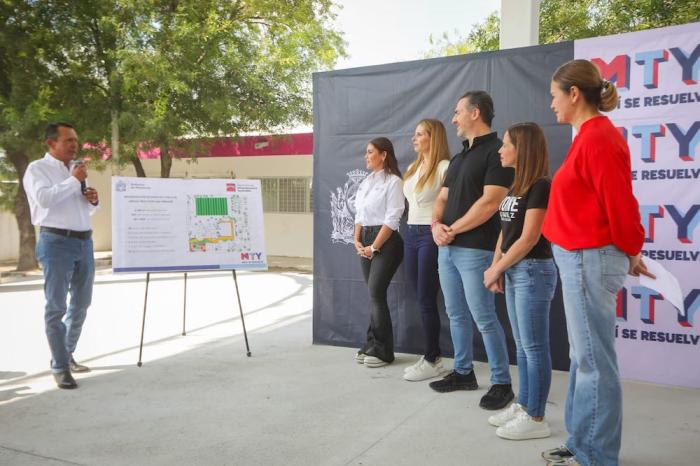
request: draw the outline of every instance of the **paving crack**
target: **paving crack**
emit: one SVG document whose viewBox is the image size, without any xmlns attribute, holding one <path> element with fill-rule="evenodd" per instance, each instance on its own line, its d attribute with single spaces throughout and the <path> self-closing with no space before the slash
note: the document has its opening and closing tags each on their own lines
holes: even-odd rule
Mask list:
<svg viewBox="0 0 700 466">
<path fill-rule="evenodd" d="M 0 445 L 0 449 L 2 449 L 13 452 L 38 458 L 55 461 L 70 465 L 87 466 L 87 465 L 63 459 L 34 453 L 6 446 Z"/>
</svg>

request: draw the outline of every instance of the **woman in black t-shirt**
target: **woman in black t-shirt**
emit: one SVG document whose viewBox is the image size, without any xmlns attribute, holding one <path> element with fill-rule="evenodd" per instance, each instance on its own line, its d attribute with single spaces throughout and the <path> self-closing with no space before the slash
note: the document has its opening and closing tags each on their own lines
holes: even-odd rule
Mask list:
<svg viewBox="0 0 700 466">
<path fill-rule="evenodd" d="M 489 423 L 498 427 L 496 432 L 499 437 L 516 440 L 543 438 L 551 435 L 550 428 L 543 416 L 551 382 L 551 361 L 549 339 L 549 311 L 557 280 L 550 243 L 540 234 L 548 202 L 550 185 L 546 142 L 541 128 L 534 123 L 520 123 L 510 127 L 504 135 L 503 144 L 499 151 L 502 166 L 515 168 L 515 180 L 509 193 L 499 206 L 501 229 L 492 265 L 484 274 L 484 285 L 493 292 L 504 292 L 504 276 L 507 309 L 515 341 L 519 378 L 518 400 L 503 411 L 489 418 Z"/>
</svg>

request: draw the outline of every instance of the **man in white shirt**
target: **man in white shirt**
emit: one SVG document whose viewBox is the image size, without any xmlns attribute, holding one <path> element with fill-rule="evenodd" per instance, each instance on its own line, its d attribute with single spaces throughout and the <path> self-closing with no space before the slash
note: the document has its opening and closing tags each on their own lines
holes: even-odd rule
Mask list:
<svg viewBox="0 0 700 466">
<path fill-rule="evenodd" d="M 43 158 L 33 162 L 28 166 L 23 181 L 30 207 L 33 225 L 41 227 L 36 249 L 37 258 L 42 267 L 45 280 L 45 328 L 52 356 L 51 368 L 59 388 L 72 389 L 78 386 L 70 372 L 87 372 L 90 368 L 76 363 L 72 355 L 75 349 L 91 300 L 95 269 L 91 234 L 90 217 L 97 208 L 99 202 L 97 190 L 86 186 L 87 170 L 84 164 L 73 161 L 78 149 L 78 140 L 76 132 L 72 126 L 66 123 L 55 123 L 47 126 L 44 137 L 49 150 Z M 71 296 L 69 306 L 66 302 L 69 291 Z"/>
</svg>

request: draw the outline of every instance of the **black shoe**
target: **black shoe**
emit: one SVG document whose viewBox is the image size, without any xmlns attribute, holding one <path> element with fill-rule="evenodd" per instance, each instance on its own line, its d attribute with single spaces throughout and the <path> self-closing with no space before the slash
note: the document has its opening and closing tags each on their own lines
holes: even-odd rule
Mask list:
<svg viewBox="0 0 700 466">
<path fill-rule="evenodd" d="M 454 371 L 451 372 L 441 380 L 435 381 L 430 383 L 429 386 L 434 390 L 441 393 L 462 390 L 476 390 L 478 387 L 477 381 L 473 370 L 468 373 L 469 374 L 464 375 Z"/>
<path fill-rule="evenodd" d="M 90 368 L 84 365 L 78 364 L 71 356 L 70 363 L 70 368 L 71 372 L 77 373 L 81 373 L 90 372 Z"/>
<path fill-rule="evenodd" d="M 487 410 L 499 410 L 504 408 L 514 399 L 514 395 L 511 384 L 494 384 L 482 398 L 480 402 L 480 407 Z"/>
<path fill-rule="evenodd" d="M 72 376 L 70 371 L 68 370 L 62 372 L 53 374 L 55 380 L 58 387 L 62 389 L 74 389 L 78 387 L 77 383 Z"/>
</svg>

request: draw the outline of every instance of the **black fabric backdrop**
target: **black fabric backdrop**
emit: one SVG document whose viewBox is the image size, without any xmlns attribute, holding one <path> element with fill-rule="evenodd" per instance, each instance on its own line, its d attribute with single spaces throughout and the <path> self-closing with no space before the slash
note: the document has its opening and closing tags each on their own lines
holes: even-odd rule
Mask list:
<svg viewBox="0 0 700 466">
<path fill-rule="evenodd" d="M 456 136 L 450 119 L 457 99 L 468 90 L 484 90 L 490 93 L 495 102 L 495 118 L 492 125 L 501 138 L 505 129 L 514 122 L 534 121 L 543 127 L 548 143 L 552 173 L 561 163 L 570 145 L 571 131 L 569 126 L 557 124 L 550 107 L 549 87 L 552 74 L 559 65 L 573 58 L 573 41 L 557 44 L 318 73 L 313 75 L 314 119 L 314 258 L 313 343 L 359 348 L 364 341 L 369 320 L 368 293 L 361 274 L 359 259 L 351 243 L 354 192 L 366 169 L 363 157 L 367 141 L 378 136 L 386 136 L 393 142 L 402 172 L 415 157 L 410 141 L 418 121 L 424 118 L 437 118 L 445 124 L 452 154 L 459 153 L 462 143 Z M 388 290 L 395 340 L 395 348 L 397 352 L 423 353 L 423 336 L 421 318 L 414 291 L 408 282 L 401 266 Z M 551 308 L 550 329 L 553 365 L 555 369 L 567 370 L 569 365 L 567 335 L 559 285 Z M 500 294 L 497 298 L 498 315 L 507 335 L 511 364 L 515 364 L 513 340 L 503 298 Z M 448 323 L 440 295 L 440 308 L 442 324 L 441 348 L 444 356 L 453 356 Z M 486 356 L 479 332 L 475 330 L 475 359 L 485 361 Z"/>
</svg>

